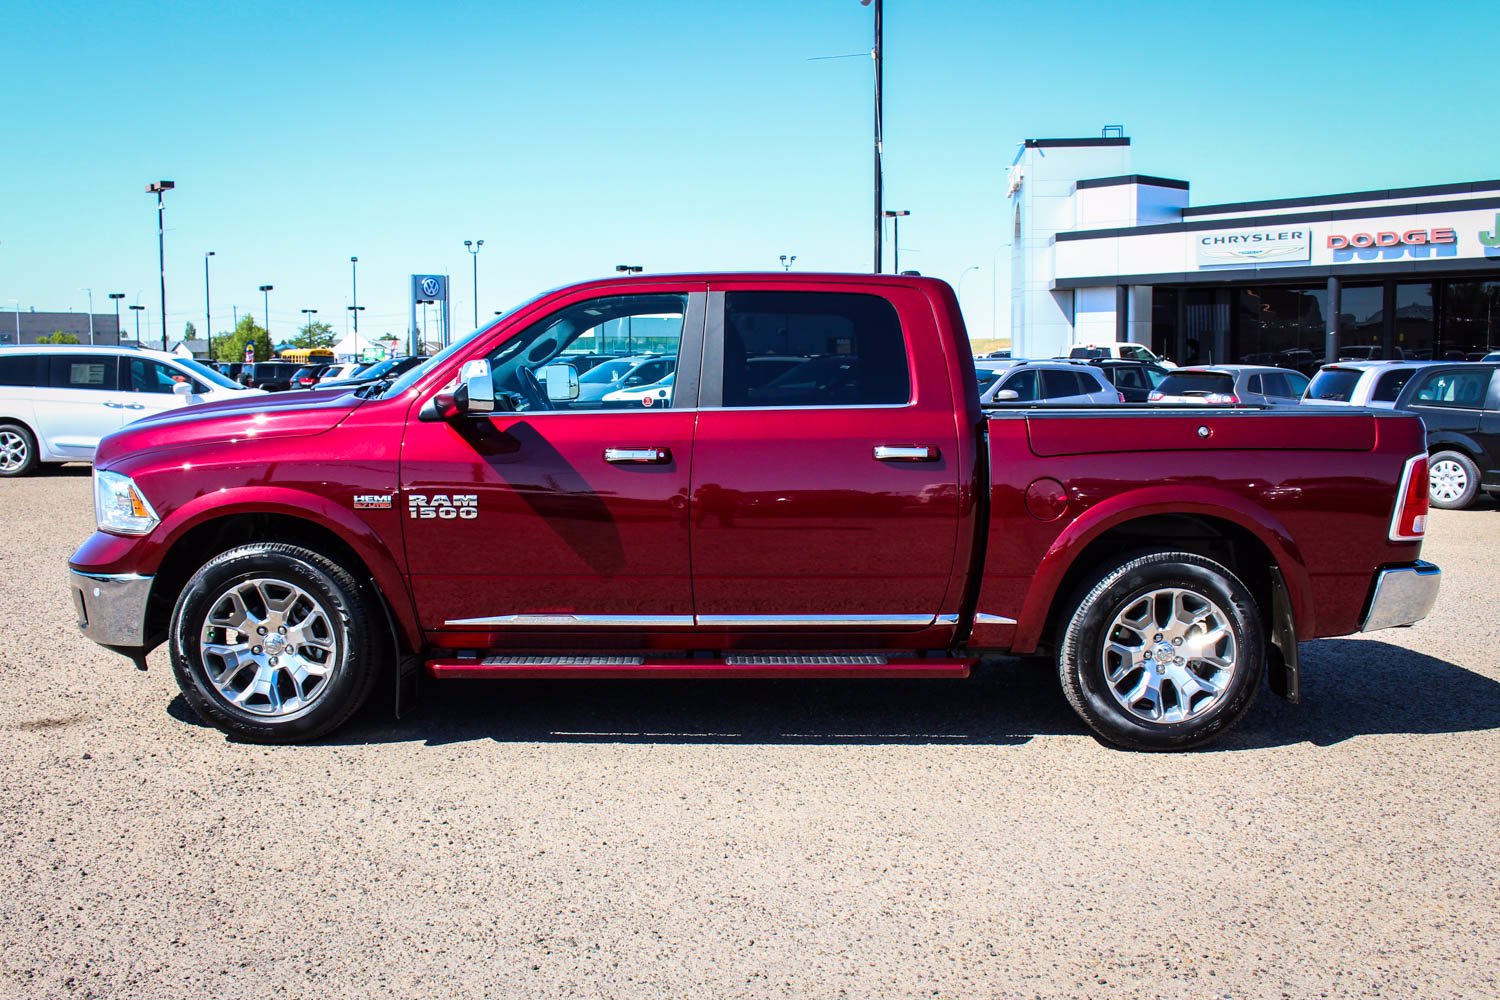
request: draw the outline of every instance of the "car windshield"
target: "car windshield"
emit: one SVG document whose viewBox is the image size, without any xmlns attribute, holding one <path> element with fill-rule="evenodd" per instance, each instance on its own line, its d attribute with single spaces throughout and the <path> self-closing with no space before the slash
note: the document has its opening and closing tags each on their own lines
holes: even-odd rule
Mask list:
<svg viewBox="0 0 1500 1000">
<path fill-rule="evenodd" d="M 1195 371 L 1185 372 L 1173 372 L 1163 379 L 1158 388 L 1163 395 L 1188 395 L 1229 394 L 1233 392 L 1233 377 L 1227 373 Z"/>
<path fill-rule="evenodd" d="M 1325 368 L 1319 371 L 1312 379 L 1306 391 L 1306 399 L 1313 400 L 1347 402 L 1352 400 L 1356 386 L 1362 374 L 1356 369 Z"/>
<path fill-rule="evenodd" d="M 195 360 L 179 358 L 174 360 L 182 367 L 188 370 L 201 379 L 219 387 L 236 390 L 242 390 L 246 387 L 228 378 L 218 371 Z"/>
<path fill-rule="evenodd" d="M 590 384 L 611 383 L 622 377 L 639 362 L 624 360 L 613 360 L 597 366 L 579 377 L 579 382 L 583 384 Z"/>
</svg>

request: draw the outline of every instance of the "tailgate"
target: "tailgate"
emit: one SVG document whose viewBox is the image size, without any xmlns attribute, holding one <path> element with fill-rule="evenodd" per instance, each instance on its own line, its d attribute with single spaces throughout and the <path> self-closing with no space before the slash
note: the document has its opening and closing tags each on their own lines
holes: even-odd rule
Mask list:
<svg viewBox="0 0 1500 1000">
<path fill-rule="evenodd" d="M 1346 413 L 1288 410 L 1167 409 L 1149 411 L 1116 409 L 1107 412 L 1027 413 L 1028 440 L 1033 453 L 1040 456 L 1161 451 L 1294 450 L 1370 451 L 1376 444 L 1375 415 L 1367 413 Z"/>
</svg>

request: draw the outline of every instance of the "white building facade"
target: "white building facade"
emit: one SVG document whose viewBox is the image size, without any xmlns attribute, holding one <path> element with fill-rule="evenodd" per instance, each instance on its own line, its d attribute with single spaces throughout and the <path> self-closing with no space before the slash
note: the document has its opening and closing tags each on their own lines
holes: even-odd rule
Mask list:
<svg viewBox="0 0 1500 1000">
<path fill-rule="evenodd" d="M 1500 180 L 1193 207 L 1186 181 L 1130 173 L 1130 140 L 1124 136 L 1026 140 L 1010 171 L 1009 193 L 1013 223 L 1012 352 L 1020 357 L 1063 355 L 1072 344 L 1119 340 L 1140 342 L 1181 363 L 1267 363 L 1306 370 L 1340 356 L 1462 359 L 1500 348 Z"/>
</svg>

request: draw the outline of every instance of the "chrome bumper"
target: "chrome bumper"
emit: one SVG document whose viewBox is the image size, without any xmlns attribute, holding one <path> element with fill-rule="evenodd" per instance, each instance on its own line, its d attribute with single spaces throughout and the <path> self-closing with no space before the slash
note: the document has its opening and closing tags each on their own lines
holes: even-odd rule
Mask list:
<svg viewBox="0 0 1500 1000">
<path fill-rule="evenodd" d="M 1441 579 L 1441 570 L 1435 565 L 1421 560 L 1411 565 L 1380 570 L 1376 574 L 1361 631 L 1366 632 L 1392 627 L 1412 624 L 1426 617 L 1436 601 Z"/>
<path fill-rule="evenodd" d="M 139 648 L 145 645 L 146 607 L 154 577 L 131 574 L 88 574 L 69 569 L 69 583 L 79 627 L 87 637 L 102 645 L 118 647 Z"/>
</svg>

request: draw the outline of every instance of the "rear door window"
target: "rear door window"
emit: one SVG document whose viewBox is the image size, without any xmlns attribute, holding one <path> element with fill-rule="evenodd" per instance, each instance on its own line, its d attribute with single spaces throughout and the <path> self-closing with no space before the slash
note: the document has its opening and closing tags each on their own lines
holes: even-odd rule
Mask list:
<svg viewBox="0 0 1500 1000">
<path fill-rule="evenodd" d="M 53 388 L 113 391 L 117 389 L 116 357 L 112 355 L 98 356 L 79 354 L 58 354 L 49 359 L 49 385 Z"/>
<path fill-rule="evenodd" d="M 904 337 L 895 308 L 883 297 L 854 293 L 745 291 L 725 294 L 722 386 L 724 407 L 893 405 L 910 401 L 911 379 Z M 791 367 L 765 382 L 759 378 L 751 359 L 764 356 L 795 360 Z"/>
<path fill-rule="evenodd" d="M 1468 371 L 1442 371 L 1428 374 L 1417 390 L 1413 402 L 1450 407 L 1480 409 L 1483 405 L 1491 377 L 1490 369 Z"/>
<path fill-rule="evenodd" d="M 1057 398 L 1079 396 L 1096 390 L 1091 380 L 1087 382 L 1077 372 L 1045 369 L 1040 372 L 1043 398 Z"/>
</svg>

